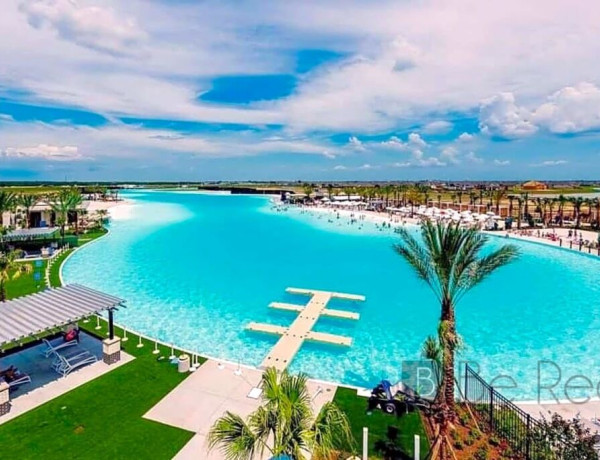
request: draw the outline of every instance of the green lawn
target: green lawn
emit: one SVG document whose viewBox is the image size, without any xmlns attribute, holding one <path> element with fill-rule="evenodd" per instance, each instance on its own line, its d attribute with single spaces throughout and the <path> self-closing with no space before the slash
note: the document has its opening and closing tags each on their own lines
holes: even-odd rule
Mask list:
<svg viewBox="0 0 600 460">
<path fill-rule="evenodd" d="M 160 362 L 152 352 L 153 344 L 144 340 L 145 346 L 137 349 L 138 337 L 129 333 L 129 341 L 123 343 L 123 350 L 137 358 L 133 361 L 5 424 L 0 426 L 0 450 L 22 459 L 38 458 L 51 459 L 75 458 L 82 459 L 111 459 L 115 458 L 170 459 L 190 440 L 194 433 L 147 420 L 141 417 L 189 374 L 179 374 L 174 366 L 165 359 Z M 33 275 L 29 274 L 8 283 L 7 290 L 9 298 L 32 293 L 40 289 L 33 281 Z M 50 281 L 52 287 L 60 287 L 59 269 L 71 250 L 60 255 L 51 268 Z M 106 337 L 106 324 L 102 321 L 102 330 L 95 330 L 96 320 L 86 323 L 81 322 L 81 327 L 101 337 Z M 107 231 L 96 231 L 80 236 L 79 245 L 104 235 Z M 159 346 L 160 356 L 164 357 L 170 356 L 170 350 Z M 45 263 L 42 267 L 35 269 L 42 273 L 42 286 Z M 116 334 L 122 337 L 122 330 L 116 327 Z"/>
<path fill-rule="evenodd" d="M 354 437 L 361 452 L 363 427 L 369 427 L 369 458 L 383 458 L 383 454 L 375 449 L 376 443 L 387 441 L 388 427 L 397 427 L 399 436 L 397 446 L 412 459 L 415 433 L 421 436 L 421 457 L 424 458 L 429 449 L 429 443 L 425 432 L 420 414 L 416 411 L 398 417 L 387 415 L 378 410 L 373 411 L 370 416 L 366 413 L 367 405 L 367 399 L 356 395 L 356 389 L 338 388 L 333 401 L 345 412 L 350 421 Z"/>
<path fill-rule="evenodd" d="M 60 287 L 62 284 L 60 278 L 60 268 L 62 264 L 69 254 L 73 252 L 74 249 L 69 249 L 69 250 L 62 252 L 54 261 L 50 269 L 49 279 L 51 287 Z"/>
<path fill-rule="evenodd" d="M 46 260 L 36 262 L 40 265 L 37 266 L 35 261 L 23 262 L 30 265 L 33 269 L 31 273 L 21 273 L 17 279 L 12 279 L 14 272 L 10 274 L 11 278 L 6 284 L 7 299 L 11 299 L 40 291 L 46 287 L 45 282 L 45 278 Z"/>
<path fill-rule="evenodd" d="M 137 337 L 130 335 L 130 340 L 124 343 L 124 350 L 137 358 L 133 361 L 5 424 L 0 426 L 0 452 L 10 452 L 11 457 L 26 459 L 32 458 L 59 459 L 69 458 L 94 459 L 134 458 L 145 459 L 170 459 L 190 440 L 194 433 L 147 420 L 141 417 L 189 374 L 179 374 L 167 360 L 158 361 L 157 356 L 152 354 L 153 345 L 147 341 L 142 349 L 137 348 Z M 104 325 L 101 331 L 93 330 L 96 321 L 81 325 L 104 337 L 106 330 Z M 170 350 L 160 347 L 162 357 L 170 355 Z M 117 329 L 117 334 L 121 335 L 121 330 Z"/>
</svg>

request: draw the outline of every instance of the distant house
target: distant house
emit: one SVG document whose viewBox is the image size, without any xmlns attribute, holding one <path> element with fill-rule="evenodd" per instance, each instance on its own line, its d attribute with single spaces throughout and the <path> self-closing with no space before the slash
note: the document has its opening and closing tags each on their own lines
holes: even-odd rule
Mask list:
<svg viewBox="0 0 600 460">
<path fill-rule="evenodd" d="M 547 184 L 541 182 L 535 181 L 531 181 L 524 183 L 521 188 L 524 190 L 535 190 L 533 191 L 540 190 L 547 190 L 548 188 Z"/>
</svg>

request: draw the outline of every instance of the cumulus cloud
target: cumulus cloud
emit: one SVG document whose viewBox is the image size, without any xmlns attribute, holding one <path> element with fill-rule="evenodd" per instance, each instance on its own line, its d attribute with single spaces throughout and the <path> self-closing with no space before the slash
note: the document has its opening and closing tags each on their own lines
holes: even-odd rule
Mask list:
<svg viewBox="0 0 600 460">
<path fill-rule="evenodd" d="M 350 147 L 357 151 L 363 152 L 367 150 L 366 149 L 362 142 L 355 136 L 351 136 L 349 139 L 348 143 Z"/>
<path fill-rule="evenodd" d="M 146 35 L 133 18 L 124 18 L 111 8 L 99 6 L 85 6 L 73 0 L 27 0 L 21 3 L 21 8 L 31 26 L 36 28 L 49 27 L 61 38 L 81 46 L 105 53 L 121 55 L 130 55 L 137 45 L 146 38 Z"/>
<path fill-rule="evenodd" d="M 455 164 L 459 163 L 458 157 L 459 153 L 458 149 L 456 147 L 452 146 L 447 146 L 442 149 L 442 150 L 440 154 L 440 157 L 449 163 Z"/>
<path fill-rule="evenodd" d="M 484 162 L 484 160 L 476 155 L 475 152 L 471 151 L 465 155 L 465 159 L 470 162 L 480 164 Z"/>
<path fill-rule="evenodd" d="M 342 165 L 337 165 L 332 169 L 337 170 L 346 170 L 347 168 L 346 166 Z"/>
<path fill-rule="evenodd" d="M 421 131 L 425 134 L 445 134 L 451 131 L 454 125 L 450 122 L 441 120 L 439 121 L 434 121 L 427 124 L 423 127 Z"/>
<path fill-rule="evenodd" d="M 514 93 L 505 92 L 484 101 L 480 106 L 479 123 L 479 127 L 483 133 L 494 136 L 511 139 L 527 136 L 537 132 L 537 127 L 531 121 L 531 114 L 523 107 L 516 105 Z"/>
<path fill-rule="evenodd" d="M 510 93 L 502 93 L 483 102 L 480 109 L 479 124 L 481 131 L 490 135 L 511 139 L 528 136 L 542 129 L 552 133 L 560 134 L 577 133 L 591 130 L 600 129 L 600 88 L 591 83 L 583 82 L 573 86 L 565 87 L 547 97 L 547 101 L 530 110 L 517 104 L 514 94 Z"/>
<path fill-rule="evenodd" d="M 596 129 L 600 129 L 600 89 L 592 83 L 582 82 L 577 85 L 566 87 L 556 92 L 548 98 L 548 102 L 541 105 L 535 110 L 534 117 L 535 122 L 554 133 L 573 133 Z"/>
<path fill-rule="evenodd" d="M 468 142 L 474 139 L 475 137 L 474 135 L 466 132 L 464 132 L 458 136 L 457 141 L 462 142 Z"/>
<path fill-rule="evenodd" d="M 499 166 L 507 166 L 511 164 L 512 163 L 508 160 L 504 160 L 494 159 L 493 164 Z"/>
<path fill-rule="evenodd" d="M 7 147 L 1 151 L 2 156 L 9 157 L 32 159 L 40 159 L 54 161 L 80 160 L 82 157 L 77 146 L 66 145 L 62 146 L 58 145 L 38 144 L 38 145 L 18 147 Z"/>
</svg>

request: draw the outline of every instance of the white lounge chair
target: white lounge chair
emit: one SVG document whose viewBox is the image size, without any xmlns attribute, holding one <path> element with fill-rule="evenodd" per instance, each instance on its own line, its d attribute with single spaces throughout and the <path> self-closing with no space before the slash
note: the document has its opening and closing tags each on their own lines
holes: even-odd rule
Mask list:
<svg viewBox="0 0 600 460">
<path fill-rule="evenodd" d="M 71 372 L 79 368 L 97 361 L 97 357 L 88 351 L 82 351 L 81 350 L 69 355 L 63 355 L 57 351 L 55 354 L 55 360 L 52 365 L 54 370 L 63 376 L 67 375 Z"/>
<path fill-rule="evenodd" d="M 54 340 L 54 343 L 49 341 L 46 339 L 41 339 L 47 348 L 41 352 L 47 358 L 51 356 L 54 353 L 58 352 L 58 351 L 78 344 L 77 340 L 65 341 L 61 338 Z"/>
<path fill-rule="evenodd" d="M 10 380 L 5 376 L 0 379 L 0 381 L 4 380 L 8 385 L 10 390 L 24 384 L 29 383 L 32 381 L 29 375 L 22 373 L 15 369 L 14 377 Z"/>
</svg>

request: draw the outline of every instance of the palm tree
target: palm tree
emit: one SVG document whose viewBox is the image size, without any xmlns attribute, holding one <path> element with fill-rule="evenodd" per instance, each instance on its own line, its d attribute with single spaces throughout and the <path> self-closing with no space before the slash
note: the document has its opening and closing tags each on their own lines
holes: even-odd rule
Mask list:
<svg viewBox="0 0 600 460">
<path fill-rule="evenodd" d="M 10 280 L 17 279 L 22 273 L 31 273 L 33 267 L 29 264 L 25 264 L 17 262 L 17 259 L 22 255 L 22 251 L 18 250 L 0 254 L 0 302 L 6 302 L 6 291 L 5 284 Z"/>
<path fill-rule="evenodd" d="M 16 195 L 14 193 L 2 190 L 0 190 L 0 227 L 2 223 L 2 217 L 3 213 L 10 211 L 14 209 L 17 203 Z"/>
<path fill-rule="evenodd" d="M 499 216 L 500 210 L 500 206 L 501 202 L 506 196 L 506 189 L 502 188 L 493 191 L 493 199 L 495 203 L 496 209 L 496 214 L 498 214 Z"/>
<path fill-rule="evenodd" d="M 53 199 L 50 203 L 50 205 L 56 216 L 56 220 L 61 228 L 61 234 L 63 245 L 64 243 L 65 231 L 65 227 L 68 221 L 68 215 L 70 211 L 75 211 L 82 201 L 82 197 L 78 190 L 72 188 L 67 189 L 62 189 Z M 76 233 L 78 233 L 78 215 L 76 218 Z"/>
<path fill-rule="evenodd" d="M 509 244 L 498 249 L 481 254 L 488 241 L 488 237 L 472 228 L 462 228 L 457 224 L 432 223 L 424 220 L 421 224 L 422 244 L 406 229 L 402 227 L 398 229 L 402 242 L 394 247 L 397 253 L 405 259 L 414 269 L 418 277 L 427 283 L 436 296 L 441 306 L 441 312 L 438 337 L 442 350 L 442 390 L 440 418 L 441 430 L 440 435 L 442 440 L 446 439 L 449 423 L 455 419 L 454 380 L 455 376 L 454 357 L 459 340 L 456 330 L 455 307 L 466 293 L 500 267 L 512 261 L 518 254 L 517 248 Z"/>
<path fill-rule="evenodd" d="M 565 204 L 566 204 L 568 200 L 563 194 L 559 195 L 558 200 L 559 205 L 558 212 L 560 216 L 560 227 L 563 227 L 564 217 L 564 212 Z"/>
<path fill-rule="evenodd" d="M 575 220 L 575 228 L 579 228 L 580 227 L 581 219 L 581 208 L 584 203 L 585 203 L 585 199 L 582 197 L 574 197 L 569 200 L 571 203 L 573 207 Z"/>
<path fill-rule="evenodd" d="M 275 368 L 268 368 L 262 376 L 263 404 L 245 419 L 228 411 L 214 423 L 208 434 L 210 450 L 218 446 L 226 459 L 237 460 L 249 460 L 268 452 L 270 457 L 286 456 L 294 460 L 300 460 L 310 457 L 310 452 L 316 458 L 330 458 L 335 452 L 352 450 L 354 443 L 346 415 L 332 402 L 327 402 L 315 416 L 311 407 L 311 398 L 307 388 L 307 377 L 302 374 L 293 376 L 286 371 L 278 373 Z"/>
<path fill-rule="evenodd" d="M 433 336 L 428 336 L 423 344 L 422 348 L 421 353 L 423 357 L 431 362 L 438 386 L 435 399 L 437 402 L 439 397 L 442 393 L 438 390 L 440 389 L 439 384 L 442 379 L 442 349 L 438 340 Z"/>
<path fill-rule="evenodd" d="M 524 199 L 520 196 L 518 196 L 517 198 L 516 196 L 518 208 L 517 224 L 517 228 L 520 229 L 521 227 L 522 214 L 522 210 Z"/>
<path fill-rule="evenodd" d="M 39 201 L 39 197 L 34 194 L 21 194 L 18 198 L 18 203 L 25 211 L 26 228 L 30 228 L 31 224 L 30 219 L 30 214 L 31 210 Z"/>
</svg>

